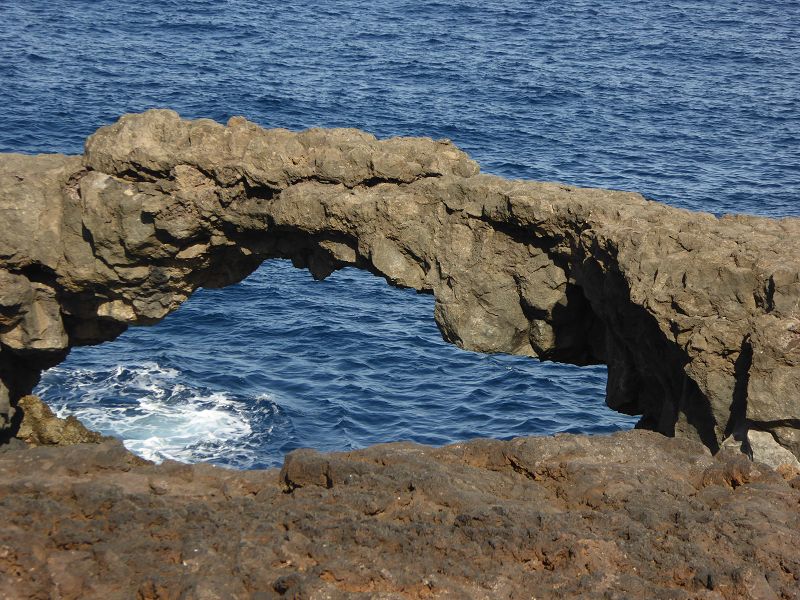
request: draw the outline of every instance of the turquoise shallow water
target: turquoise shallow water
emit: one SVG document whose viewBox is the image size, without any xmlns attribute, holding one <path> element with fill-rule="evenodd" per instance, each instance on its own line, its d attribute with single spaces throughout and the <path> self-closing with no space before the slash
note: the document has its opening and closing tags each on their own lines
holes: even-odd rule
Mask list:
<svg viewBox="0 0 800 600">
<path fill-rule="evenodd" d="M 634 190 L 674 205 L 717 213 L 743 212 L 774 216 L 800 216 L 800 5 L 795 1 L 648 2 L 393 2 L 281 3 L 229 0 L 146 1 L 127 5 L 106 0 L 0 2 L 0 151 L 80 152 L 84 136 L 123 113 L 155 106 L 174 108 L 187 117 L 226 118 L 239 113 L 267 127 L 355 126 L 383 136 L 403 134 L 451 138 L 494 174 Z M 130 331 L 114 344 L 78 350 L 61 367 L 47 374 L 40 389 L 61 411 L 71 411 L 151 457 L 169 456 L 243 466 L 276 464 L 286 450 L 300 445 L 335 450 L 395 439 L 442 443 L 477 435 L 505 436 L 562 431 L 609 431 L 632 423 L 603 407 L 604 369 L 541 364 L 521 358 L 472 355 L 443 344 L 431 320 L 431 298 L 391 289 L 367 274 L 345 271 L 320 284 L 282 263 L 270 263 L 237 287 L 198 293 L 185 307 L 155 328 Z"/>
</svg>

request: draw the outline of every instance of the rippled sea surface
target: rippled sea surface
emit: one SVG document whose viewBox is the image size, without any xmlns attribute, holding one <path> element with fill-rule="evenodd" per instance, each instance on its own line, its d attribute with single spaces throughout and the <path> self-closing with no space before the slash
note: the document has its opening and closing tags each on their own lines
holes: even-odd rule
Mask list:
<svg viewBox="0 0 800 600">
<path fill-rule="evenodd" d="M 378 134 L 448 137 L 479 161 L 484 171 L 500 175 L 633 190 L 673 205 L 717 213 L 742 212 L 778 217 L 800 215 L 800 4 L 796 1 L 506 1 L 285 3 L 205 0 L 118 2 L 103 0 L 0 0 L 0 151 L 80 153 L 85 136 L 123 113 L 170 106 L 186 117 L 209 117 L 222 121 L 238 113 L 266 127 L 354 126 Z M 474 355 L 442 343 L 432 320 L 432 298 L 394 289 L 367 274 L 346 270 L 321 283 L 281 262 L 271 262 L 240 284 L 223 290 L 201 290 L 184 307 L 154 328 L 131 330 L 113 344 L 75 350 L 68 361 L 45 375 L 39 391 L 62 412 L 74 412 L 94 427 L 122 436 L 129 446 L 148 457 L 206 460 L 239 467 L 277 464 L 285 451 L 300 446 L 337 450 L 403 438 L 438 444 L 478 435 L 500 437 L 562 431 L 610 431 L 633 423 L 603 407 L 605 369 L 542 364 L 524 358 Z"/>
</svg>

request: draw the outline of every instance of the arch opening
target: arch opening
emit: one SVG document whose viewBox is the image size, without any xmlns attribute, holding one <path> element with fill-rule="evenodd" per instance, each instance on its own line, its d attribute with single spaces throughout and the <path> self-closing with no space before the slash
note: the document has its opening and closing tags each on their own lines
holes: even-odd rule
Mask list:
<svg viewBox="0 0 800 600">
<path fill-rule="evenodd" d="M 314 281 L 308 272 L 293 268 L 288 260 L 269 260 L 241 283 L 222 289 L 202 289 L 173 314 L 154 327 L 134 327 L 112 343 L 74 349 L 68 361 L 45 373 L 37 390 L 60 415 L 73 414 L 94 429 L 123 438 L 129 448 L 149 459 L 203 460 L 240 468 L 278 466 L 286 452 L 300 446 L 329 451 L 350 449 L 388 441 L 406 440 L 438 445 L 475 437 L 511 438 L 515 436 L 564 432 L 603 433 L 632 427 L 635 421 L 605 406 L 606 367 L 582 367 L 532 360 L 527 357 L 464 351 L 442 340 L 432 317 L 433 297 L 393 287 L 364 271 L 346 267 L 322 281 Z"/>
<path fill-rule="evenodd" d="M 795 423 L 796 407 L 784 401 L 797 388 L 793 273 L 767 249 L 786 238 L 783 224 L 682 212 L 652 203 L 637 194 L 577 188 L 562 184 L 505 180 L 480 173 L 477 165 L 449 142 L 414 138 L 379 139 L 355 130 L 268 131 L 237 117 L 224 126 L 207 120 L 185 121 L 169 110 L 124 117 L 88 138 L 84 156 L 9 157 L 1 167 L 15 181 L 28 181 L 5 201 L 10 207 L 36 196 L 6 243 L 15 250 L 0 272 L 5 287 L 0 338 L 0 419 L 12 430 L 16 406 L 43 368 L 59 363 L 72 348 L 112 340 L 129 325 L 154 324 L 179 307 L 197 288 L 225 287 L 251 274 L 263 260 L 286 258 L 322 279 L 338 269 L 353 266 L 381 275 L 393 285 L 431 292 L 435 297 L 434 319 L 444 338 L 465 348 L 491 354 L 502 352 L 584 364 L 605 363 L 609 373 L 606 403 L 628 414 L 641 414 L 640 426 L 701 441 L 714 452 L 725 440 L 726 432 L 764 426 L 777 436 L 784 423 Z M 743 339 L 751 340 L 753 361 L 739 361 Z M 751 243 L 740 231 L 757 227 L 761 235 Z M 40 220 L 55 215 L 55 221 L 43 230 Z M 795 454 L 797 440 L 780 441 Z M 43 237 L 59 239 L 59 244 L 41 244 Z"/>
</svg>

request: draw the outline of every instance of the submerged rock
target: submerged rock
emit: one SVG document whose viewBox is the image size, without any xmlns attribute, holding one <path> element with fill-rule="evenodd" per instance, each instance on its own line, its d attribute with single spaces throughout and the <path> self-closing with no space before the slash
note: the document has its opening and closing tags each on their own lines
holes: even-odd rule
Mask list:
<svg viewBox="0 0 800 600">
<path fill-rule="evenodd" d="M 118 442 L 0 452 L 0 503 L 5 524 L 0 530 L 0 576 L 3 598 L 195 598 L 623 598 L 724 599 L 799 598 L 800 580 L 800 471 L 783 470 L 783 475 L 738 453 L 723 451 L 714 456 L 699 443 L 639 430 L 608 436 L 562 436 L 504 441 L 478 440 L 437 448 L 404 443 L 382 445 L 355 452 L 322 454 L 306 449 L 289 454 L 281 471 L 235 471 L 203 465 L 150 464 L 127 453 Z"/>
<path fill-rule="evenodd" d="M 209 120 L 186 121 L 170 110 L 125 116 L 89 137 L 83 157 L 0 155 L 0 379 L 0 415 L 10 424 L 15 403 L 32 389 L 42 369 L 62 361 L 71 347 L 111 340 L 130 325 L 155 323 L 180 305 L 198 286 L 218 287 L 242 280 L 267 258 L 287 258 L 321 278 L 347 265 L 370 270 L 392 284 L 435 294 L 435 318 L 445 339 L 474 351 L 515 353 L 575 364 L 608 365 L 607 403 L 612 409 L 641 416 L 640 427 L 698 440 L 715 452 L 728 436 L 745 439 L 749 430 L 768 432 L 778 444 L 800 457 L 800 220 L 736 216 L 724 218 L 667 207 L 634 193 L 580 188 L 563 184 L 508 180 L 478 173 L 478 166 L 449 142 L 418 138 L 379 139 L 358 130 L 266 130 L 237 117 L 224 126 Z"/>
</svg>

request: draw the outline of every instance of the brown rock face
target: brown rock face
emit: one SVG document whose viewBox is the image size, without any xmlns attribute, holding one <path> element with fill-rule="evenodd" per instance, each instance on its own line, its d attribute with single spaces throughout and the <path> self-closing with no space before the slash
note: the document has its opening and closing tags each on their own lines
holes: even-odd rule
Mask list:
<svg viewBox="0 0 800 600">
<path fill-rule="evenodd" d="M 651 203 L 638 194 L 480 176 L 477 165 L 449 142 L 410 138 L 383 140 L 356 130 L 266 131 L 238 117 L 224 126 L 208 120 L 185 121 L 169 110 L 126 116 L 88 138 L 84 157 L 2 155 L 0 161 L 0 412 L 9 421 L 17 398 L 29 393 L 41 369 L 61 361 L 71 346 L 109 341 L 130 325 L 156 323 L 201 286 L 222 286 L 241 280 L 267 258 L 284 257 L 322 278 L 347 264 L 366 269 L 396 284 L 436 295 L 435 319 L 446 339 L 471 350 L 522 354 L 560 362 L 609 365 L 607 405 L 622 412 L 642 415 L 641 426 L 664 433 L 698 439 L 714 451 L 730 434 L 745 442 L 748 430 L 766 431 L 780 444 L 800 457 L 800 219 L 721 218 Z"/>
<path fill-rule="evenodd" d="M 5 524 L 0 529 L 0 597 L 82 599 L 249 598 L 483 598 L 616 598 L 727 599 L 800 598 L 800 478 L 797 471 L 780 474 L 739 454 L 723 451 L 713 457 L 700 443 L 633 430 L 612 436 L 563 436 L 502 441 L 479 440 L 437 449 L 411 444 L 389 444 L 355 452 L 326 455 L 306 450 L 289 454 L 282 471 L 234 471 L 201 465 L 149 465 L 125 452 L 118 442 L 0 452 L 0 506 Z"/>
<path fill-rule="evenodd" d="M 82 443 L 98 443 L 107 438 L 96 432 L 89 430 L 75 417 L 71 415 L 64 419 L 57 417 L 47 405 L 39 398 L 33 395 L 28 395 L 19 400 L 16 408 L 17 414 L 21 413 L 20 425 L 16 435 L 20 439 L 32 445 L 66 446 Z"/>
</svg>

